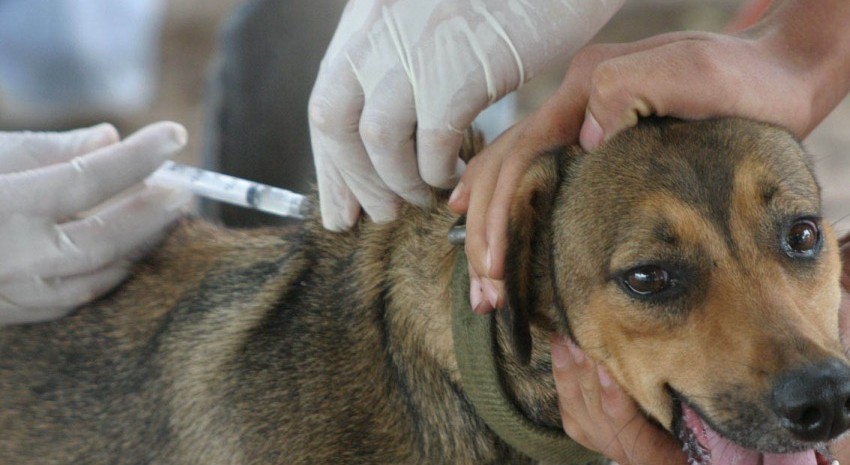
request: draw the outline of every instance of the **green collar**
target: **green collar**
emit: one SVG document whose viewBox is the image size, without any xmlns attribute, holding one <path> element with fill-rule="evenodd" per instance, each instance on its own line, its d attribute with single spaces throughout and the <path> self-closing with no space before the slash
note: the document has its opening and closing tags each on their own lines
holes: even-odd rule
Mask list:
<svg viewBox="0 0 850 465">
<path fill-rule="evenodd" d="M 496 313 L 483 317 L 472 313 L 469 301 L 469 280 L 466 257 L 462 250 L 457 253 L 452 283 L 453 304 L 452 315 L 453 339 L 458 366 L 462 379 L 464 392 L 488 427 L 505 442 L 527 456 L 545 464 L 584 464 L 599 461 L 600 455 L 581 446 L 564 434 L 536 425 L 521 412 L 509 398 L 499 378 L 500 374 L 495 358 L 496 346 L 494 326 Z"/>
</svg>

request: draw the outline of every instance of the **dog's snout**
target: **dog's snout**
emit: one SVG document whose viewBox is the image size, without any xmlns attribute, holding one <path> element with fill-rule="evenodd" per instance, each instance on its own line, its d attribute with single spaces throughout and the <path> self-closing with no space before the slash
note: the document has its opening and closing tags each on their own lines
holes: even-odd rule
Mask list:
<svg viewBox="0 0 850 465">
<path fill-rule="evenodd" d="M 798 369 L 784 375 L 775 385 L 773 392 L 773 408 L 781 420 L 784 427 L 800 439 L 810 441 L 825 441 L 835 438 L 850 427 L 850 368 L 846 364 L 834 359 L 828 361 Z"/>
</svg>

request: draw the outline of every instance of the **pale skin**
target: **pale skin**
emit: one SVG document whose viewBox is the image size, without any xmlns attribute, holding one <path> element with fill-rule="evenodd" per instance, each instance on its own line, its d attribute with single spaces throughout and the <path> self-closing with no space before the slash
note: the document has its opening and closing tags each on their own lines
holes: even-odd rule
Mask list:
<svg viewBox="0 0 850 465">
<path fill-rule="evenodd" d="M 632 43 L 588 46 L 575 57 L 561 87 L 544 106 L 512 128 L 472 160 L 448 203 L 455 212 L 467 215 L 466 251 L 469 262 L 472 307 L 479 314 L 504 305 L 504 269 L 510 201 L 523 172 L 536 155 L 552 147 L 579 143 L 589 151 L 624 128 L 635 125 L 639 116 L 655 115 L 694 119 L 723 116 L 740 116 L 773 123 L 786 127 L 801 139 L 808 135 L 850 91 L 850 8 L 850 3 L 843 0 L 793 0 L 784 2 L 759 24 L 737 35 L 685 32 L 667 34 Z M 558 338 L 553 345 L 554 372 L 566 433 L 587 447 L 600 452 L 621 464 L 685 464 L 687 460 L 671 436 L 641 416 L 635 405 L 604 370 L 567 341 Z M 846 292 L 842 301 L 842 332 L 850 342 L 850 297 Z M 837 460 L 850 463 L 850 440 L 843 440 L 832 448 Z M 845 260 L 843 285 L 850 289 L 850 268 Z"/>
</svg>

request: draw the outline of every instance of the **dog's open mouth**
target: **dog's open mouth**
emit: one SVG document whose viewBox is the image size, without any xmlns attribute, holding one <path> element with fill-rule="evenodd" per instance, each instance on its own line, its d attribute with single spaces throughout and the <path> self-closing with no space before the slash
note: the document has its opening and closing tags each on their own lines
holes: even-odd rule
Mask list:
<svg viewBox="0 0 850 465">
<path fill-rule="evenodd" d="M 677 434 L 689 459 L 689 465 L 830 465 L 834 463 L 820 450 L 811 449 L 800 452 L 783 454 L 765 453 L 742 447 L 721 436 L 705 422 L 697 412 L 681 402 L 681 410 L 682 418 L 676 425 Z"/>
</svg>

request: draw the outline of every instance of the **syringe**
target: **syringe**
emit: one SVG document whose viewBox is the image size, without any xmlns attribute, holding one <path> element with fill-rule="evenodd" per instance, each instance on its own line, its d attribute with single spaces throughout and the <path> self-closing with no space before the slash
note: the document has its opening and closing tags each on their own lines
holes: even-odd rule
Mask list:
<svg viewBox="0 0 850 465">
<path fill-rule="evenodd" d="M 145 180 L 146 184 L 189 190 L 199 196 L 227 203 L 255 209 L 280 216 L 304 219 L 310 210 L 310 202 L 305 196 L 286 190 L 170 161 L 166 162 Z"/>
</svg>

